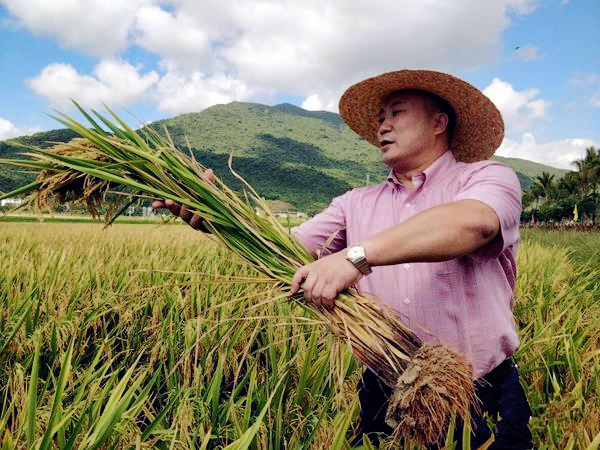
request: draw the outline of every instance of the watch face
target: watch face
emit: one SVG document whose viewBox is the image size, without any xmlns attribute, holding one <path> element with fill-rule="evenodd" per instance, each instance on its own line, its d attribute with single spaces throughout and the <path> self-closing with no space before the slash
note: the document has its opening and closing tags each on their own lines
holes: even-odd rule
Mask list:
<svg viewBox="0 0 600 450">
<path fill-rule="evenodd" d="M 349 256 L 347 257 L 354 259 L 359 258 L 364 255 L 363 254 L 362 248 L 358 247 L 351 247 L 348 251 L 347 255 Z"/>
</svg>

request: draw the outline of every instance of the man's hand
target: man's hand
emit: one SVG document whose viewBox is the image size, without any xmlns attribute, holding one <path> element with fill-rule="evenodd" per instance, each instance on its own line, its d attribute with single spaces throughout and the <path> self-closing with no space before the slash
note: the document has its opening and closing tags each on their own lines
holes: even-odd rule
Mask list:
<svg viewBox="0 0 600 450">
<path fill-rule="evenodd" d="M 292 294 L 298 291 L 303 280 L 304 298 L 308 301 L 313 303 L 317 306 L 323 306 L 328 309 L 333 308 L 336 296 L 340 292 L 356 284 L 364 275 L 351 263 L 346 258 L 346 249 L 334 254 L 324 257 L 310 264 L 303 266 L 297 271 L 292 280 L 291 291 Z"/>
<path fill-rule="evenodd" d="M 156 209 L 166 208 L 174 215 L 180 217 L 185 222 L 189 224 L 193 229 L 205 232 L 208 231 L 204 225 L 201 216 L 195 215 L 185 206 L 180 205 L 172 200 L 167 199 L 165 200 L 154 200 L 151 206 Z M 212 169 L 207 169 L 203 174 L 206 179 L 207 180 L 212 183 L 216 180 L 216 178 Z"/>
<path fill-rule="evenodd" d="M 166 208 L 174 215 L 179 217 L 185 222 L 189 224 L 193 229 L 197 230 L 206 231 L 206 228 L 203 226 L 201 217 L 192 213 L 186 206 L 182 206 L 171 200 L 168 199 L 164 200 L 156 200 L 152 202 L 152 207 L 156 209 Z"/>
</svg>

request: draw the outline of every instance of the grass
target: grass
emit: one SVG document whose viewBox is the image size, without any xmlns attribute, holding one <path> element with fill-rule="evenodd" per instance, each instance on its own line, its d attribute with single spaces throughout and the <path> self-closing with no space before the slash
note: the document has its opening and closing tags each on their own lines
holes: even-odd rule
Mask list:
<svg viewBox="0 0 600 450">
<path fill-rule="evenodd" d="M 81 223 L 98 224 L 99 220 L 87 215 L 64 215 L 56 214 L 52 215 L 24 214 L 19 214 L 17 215 L 8 215 L 0 216 L 0 223 L 32 223 L 37 222 L 60 223 Z M 115 220 L 115 223 L 126 224 L 143 224 L 156 225 L 157 218 L 149 219 L 141 217 L 125 217 L 121 216 Z M 182 224 L 180 220 L 178 224 Z"/>
<path fill-rule="evenodd" d="M 569 253 L 569 258 L 575 266 L 584 268 L 585 267 L 591 269 L 600 267 L 600 240 L 597 232 L 591 232 L 571 231 L 562 229 L 560 230 L 544 230 L 536 228 L 523 228 L 521 231 L 522 239 L 529 242 L 536 242 L 548 247 L 552 247 L 557 246 L 565 250 Z"/>
<path fill-rule="evenodd" d="M 358 413 L 355 388 L 362 369 L 345 346 L 333 339 L 316 321 L 282 296 L 286 294 L 220 245 L 186 227 L 162 227 L 116 224 L 104 231 L 102 225 L 101 224 L 3 223 L 0 238 L 0 438 L 3 448 L 242 448 L 265 449 L 302 448 L 348 448 Z M 517 358 L 534 412 L 532 427 L 540 448 L 563 449 L 597 449 L 600 436 L 600 352 L 598 272 L 582 271 L 561 246 L 548 247 L 525 237 L 519 259 L 520 268 L 515 309 L 522 342 Z"/>
<path fill-rule="evenodd" d="M 37 222 L 60 223 L 81 223 L 98 224 L 100 221 L 87 214 L 65 214 L 61 213 L 51 214 L 29 214 L 31 213 L 7 214 L 3 215 L 0 211 L 0 223 L 7 222 Z M 122 224 L 146 224 L 156 226 L 158 217 L 148 218 L 137 216 L 120 216 L 115 219 L 115 223 Z M 279 219 L 280 224 L 288 230 L 302 223 L 306 219 L 302 218 L 281 216 Z M 180 225 L 189 226 L 178 218 L 174 220 L 165 220 L 164 225 Z"/>
</svg>

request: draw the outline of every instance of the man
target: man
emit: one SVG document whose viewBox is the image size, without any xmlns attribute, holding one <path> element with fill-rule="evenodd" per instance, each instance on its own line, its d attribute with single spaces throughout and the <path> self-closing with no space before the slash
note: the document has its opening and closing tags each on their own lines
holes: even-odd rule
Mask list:
<svg viewBox="0 0 600 450">
<path fill-rule="evenodd" d="M 487 425 L 492 421 L 495 441 L 491 448 L 532 449 L 528 422 L 531 412 L 519 381 L 516 367 L 510 359 L 519 344 L 511 311 L 516 272 L 515 259 L 519 239 L 520 187 L 514 172 L 505 166 L 487 160 L 502 142 L 503 124 L 499 111 L 478 89 L 459 79 L 439 72 L 423 70 L 403 70 L 384 74 L 357 83 L 345 92 L 340 101 L 340 114 L 346 123 L 363 138 L 379 148 L 384 162 L 391 169 L 387 180 L 380 184 L 353 190 L 335 199 L 325 211 L 294 229 L 295 236 L 319 259 L 299 269 L 292 281 L 292 292 L 303 289 L 306 300 L 331 309 L 337 293 L 351 286 L 393 310 L 427 343 L 438 340 L 468 356 L 471 362 L 483 413 L 475 419 L 476 427 L 470 442 L 475 449 L 489 439 L 492 432 Z M 359 385 L 361 408 L 360 434 L 391 433 L 391 429 L 384 421 L 389 389 L 368 369 Z M 175 214 L 190 215 L 175 205 L 168 205 Z"/>
</svg>

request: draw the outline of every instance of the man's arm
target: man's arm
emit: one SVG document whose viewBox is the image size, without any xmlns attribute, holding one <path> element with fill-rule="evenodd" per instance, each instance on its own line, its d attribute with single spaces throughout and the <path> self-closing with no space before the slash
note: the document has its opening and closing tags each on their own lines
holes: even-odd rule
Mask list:
<svg viewBox="0 0 600 450">
<path fill-rule="evenodd" d="M 494 210 L 484 203 L 477 200 L 461 200 L 434 207 L 419 213 L 400 224 L 370 237 L 361 243 L 364 247 L 368 263 L 373 266 L 400 264 L 406 262 L 432 262 L 452 259 L 468 255 L 494 239 L 500 233 L 500 222 Z M 320 259 L 299 269 L 292 280 L 292 292 L 297 292 L 303 280 L 303 284 L 305 299 L 319 305 L 331 308 L 338 293 L 343 290 L 356 284 L 363 275 L 346 258 L 346 250 L 341 251 Z"/>
<path fill-rule="evenodd" d="M 468 255 L 489 242 L 498 235 L 500 228 L 500 222 L 494 210 L 486 204 L 476 200 L 461 200 L 428 209 L 412 217 L 401 224 L 370 237 L 362 243 L 366 250 L 367 259 L 371 265 L 383 265 L 400 264 L 406 262 L 432 262 L 448 260 Z"/>
</svg>

